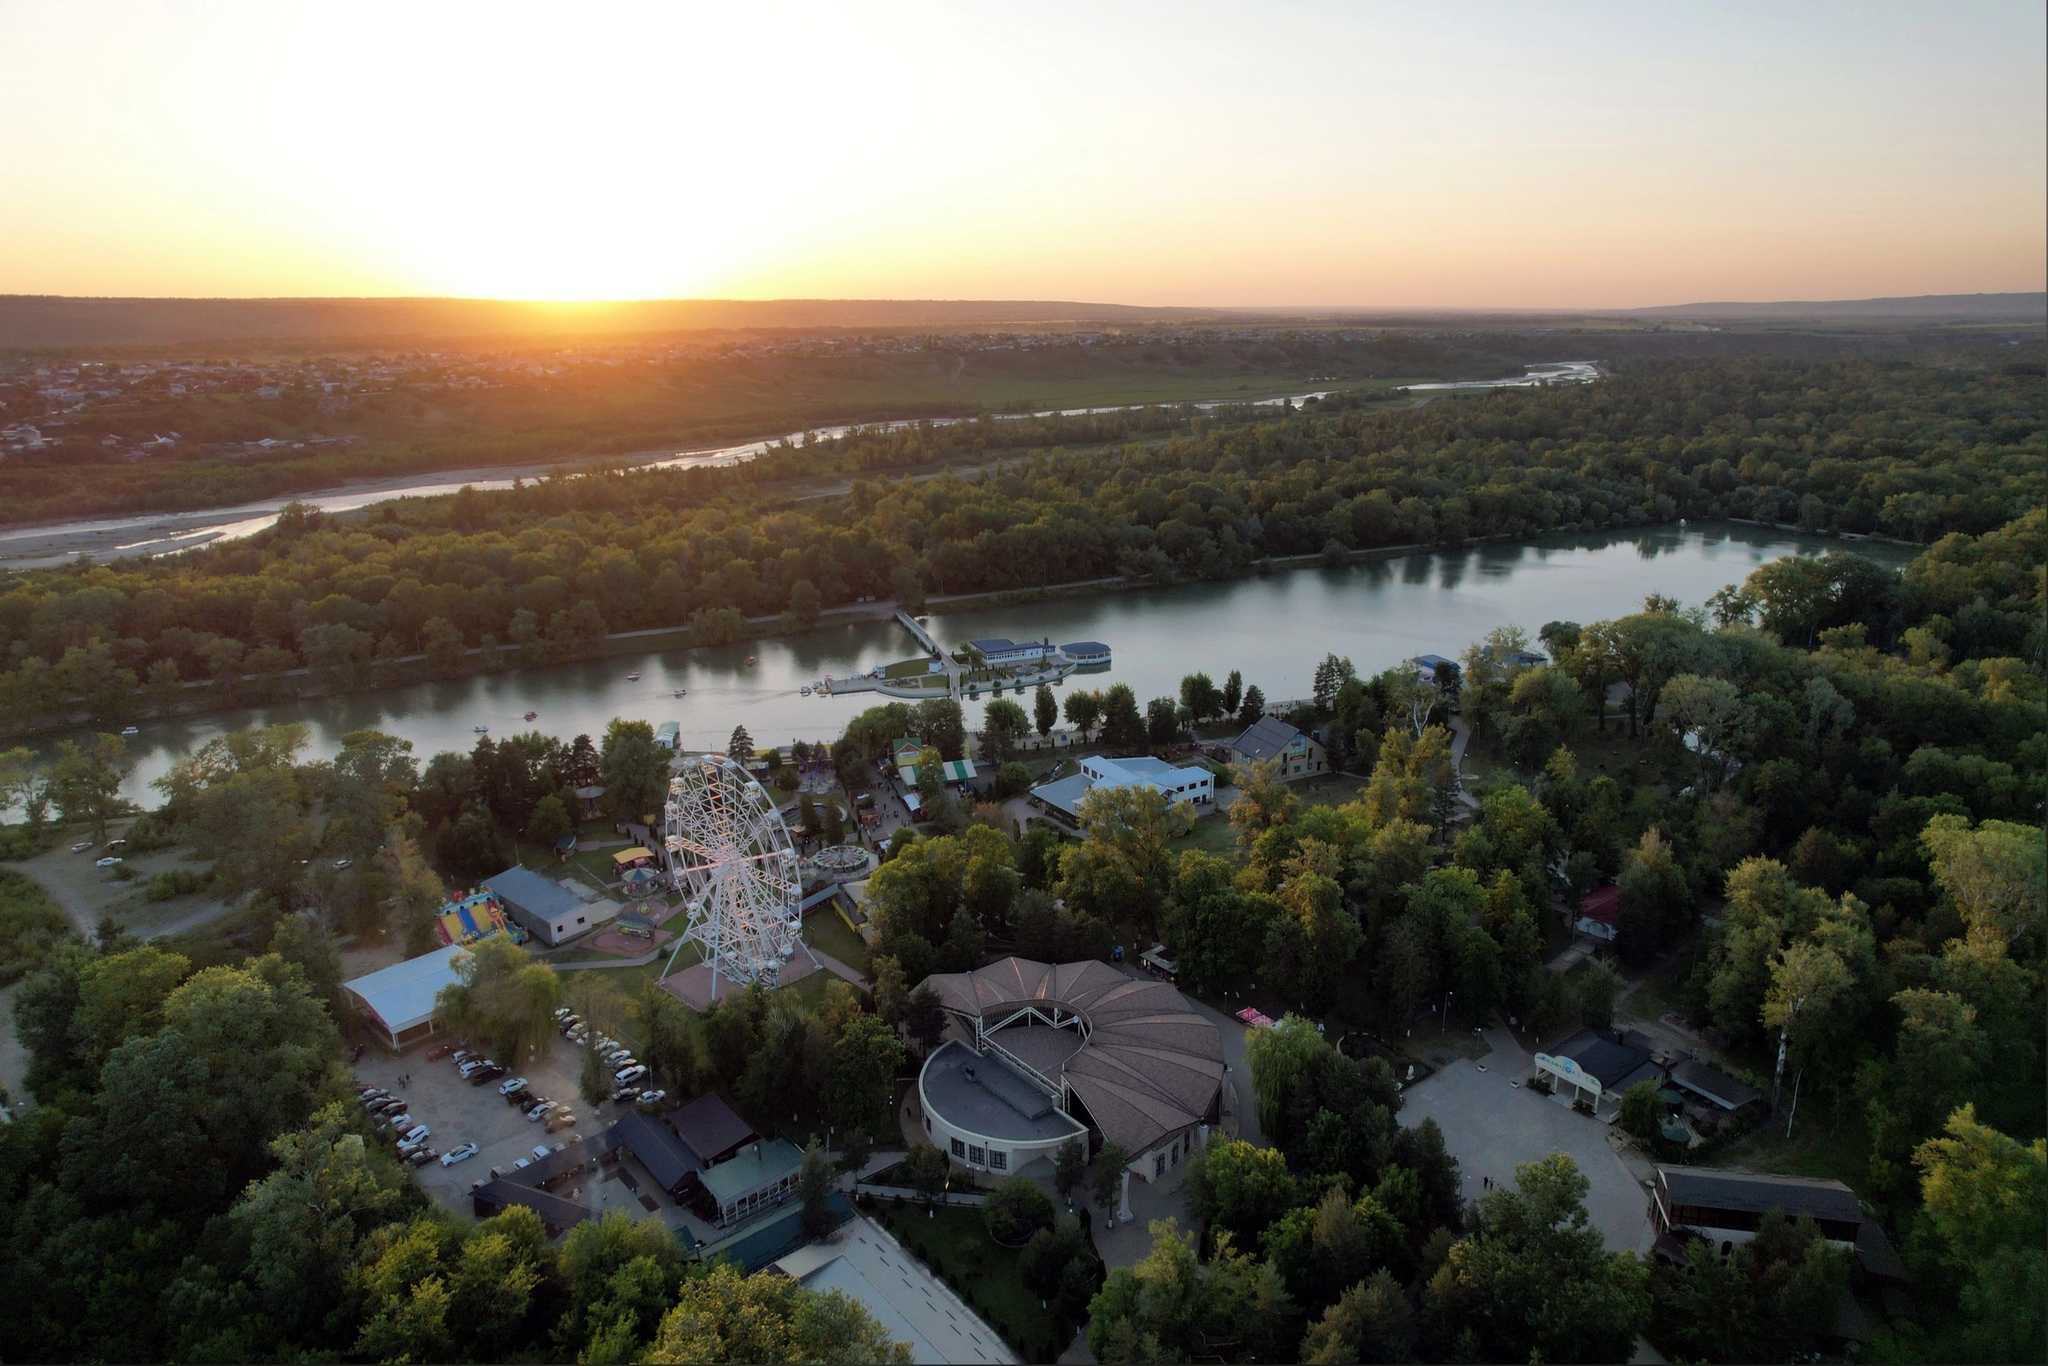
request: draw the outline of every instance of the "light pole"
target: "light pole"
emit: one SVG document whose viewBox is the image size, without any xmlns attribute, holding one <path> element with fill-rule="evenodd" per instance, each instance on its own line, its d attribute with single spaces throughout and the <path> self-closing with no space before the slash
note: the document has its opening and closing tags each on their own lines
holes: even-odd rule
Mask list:
<svg viewBox="0 0 2048 1366">
<path fill-rule="evenodd" d="M 1440 1023 L 1440 1035 L 1447 1034 L 1448 1012 L 1448 1002 L 1455 993 L 1451 991 L 1446 991 Z"/>
</svg>

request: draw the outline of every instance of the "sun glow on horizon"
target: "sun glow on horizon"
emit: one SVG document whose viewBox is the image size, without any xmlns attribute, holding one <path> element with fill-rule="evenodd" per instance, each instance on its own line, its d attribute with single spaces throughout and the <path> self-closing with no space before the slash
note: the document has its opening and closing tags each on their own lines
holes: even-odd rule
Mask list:
<svg viewBox="0 0 2048 1366">
<path fill-rule="evenodd" d="M 649 6 L 567 18 L 557 9 L 132 5 L 0 9 L 0 291 L 87 294 L 451 295 L 557 302 L 686 297 L 1070 298 L 1141 303 L 1616 307 L 1699 298 L 1801 298 L 2041 288 L 2048 267 L 2041 8 L 1685 11 L 1558 5 L 1538 25 L 1517 7 L 1295 7 L 1285 11 L 801 6 L 775 11 Z"/>
</svg>

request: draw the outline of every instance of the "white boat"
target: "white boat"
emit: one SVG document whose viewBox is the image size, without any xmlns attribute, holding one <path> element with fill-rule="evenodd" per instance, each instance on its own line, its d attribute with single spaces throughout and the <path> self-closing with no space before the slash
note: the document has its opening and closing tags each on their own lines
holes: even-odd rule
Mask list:
<svg viewBox="0 0 2048 1366">
<path fill-rule="evenodd" d="M 801 696 L 807 696 L 811 695 L 813 690 L 810 685 L 801 686 L 799 691 Z"/>
<path fill-rule="evenodd" d="M 488 733 L 489 727 L 485 725 L 478 725 L 473 727 L 473 733 L 480 734 Z"/>
<path fill-rule="evenodd" d="M 626 676 L 628 681 L 638 681 L 642 675 L 637 671 L 631 671 Z"/>
<path fill-rule="evenodd" d="M 131 737 L 141 734 L 138 726 L 130 725 L 123 728 L 120 734 L 125 737 Z"/>
<path fill-rule="evenodd" d="M 673 697 L 680 698 L 686 695 L 688 690 L 685 688 L 678 688 L 673 691 Z"/>
</svg>

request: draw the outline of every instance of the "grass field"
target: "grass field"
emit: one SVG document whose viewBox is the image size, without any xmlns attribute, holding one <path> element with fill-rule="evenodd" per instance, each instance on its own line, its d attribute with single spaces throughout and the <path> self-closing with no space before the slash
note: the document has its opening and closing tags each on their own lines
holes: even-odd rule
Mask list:
<svg viewBox="0 0 2048 1366">
<path fill-rule="evenodd" d="M 846 924 L 837 912 L 826 905 L 814 910 L 805 918 L 803 936 L 805 942 L 866 976 L 869 971 L 869 952 L 863 941 Z"/>
<path fill-rule="evenodd" d="M 1031 1362 L 1051 1362 L 1064 1346 L 1051 1315 L 1017 1275 L 1017 1250 L 1000 1246 L 986 1234 L 980 1209 L 948 1207 L 927 1211 L 922 1205 L 878 1203 L 870 1214 L 957 1291 Z"/>
</svg>

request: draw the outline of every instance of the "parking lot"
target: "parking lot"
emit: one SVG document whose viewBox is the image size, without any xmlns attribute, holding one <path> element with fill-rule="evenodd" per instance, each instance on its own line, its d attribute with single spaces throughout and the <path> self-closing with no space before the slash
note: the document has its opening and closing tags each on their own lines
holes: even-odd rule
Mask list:
<svg viewBox="0 0 2048 1366">
<path fill-rule="evenodd" d="M 468 1214 L 471 1185 L 488 1178 L 492 1166 L 510 1168 L 539 1144 L 564 1144 L 601 1131 L 621 1107 L 603 1103 L 594 1114 L 578 1094 L 581 1052 L 555 1035 L 551 1049 L 495 1080 L 474 1087 L 461 1078 L 451 1057 L 429 1062 L 423 1046 L 396 1057 L 375 1049 L 366 1051 L 354 1070 L 359 1080 L 385 1089 L 406 1102 L 414 1120 L 431 1128 L 430 1146 L 443 1154 L 470 1140 L 480 1145 L 478 1155 L 448 1168 L 436 1161 L 415 1170 L 416 1180 L 426 1192 L 450 1208 Z M 500 1094 L 500 1083 L 524 1075 L 535 1096 L 561 1101 L 579 1117 L 578 1125 L 550 1134 L 542 1122 L 529 1121 Z"/>
<path fill-rule="evenodd" d="M 1521 1076 L 1495 1067 L 1482 1072 L 1472 1060 L 1461 1059 L 1407 1089 L 1398 1122 L 1412 1128 L 1433 1117 L 1442 1131 L 1448 1153 L 1459 1161 L 1464 1199 L 1475 1199 L 1483 1193 L 1482 1178 L 1490 1177 L 1495 1184 L 1513 1184 L 1515 1167 L 1561 1151 L 1570 1156 L 1590 1183 L 1585 1202 L 1593 1227 L 1600 1229 L 1609 1250 L 1647 1252 L 1653 1240 L 1646 1191 L 1608 1141 L 1608 1125 L 1571 1111 L 1567 1105 L 1510 1083 Z"/>
</svg>

